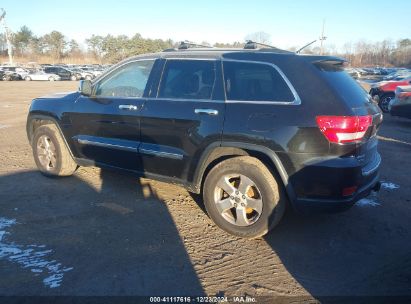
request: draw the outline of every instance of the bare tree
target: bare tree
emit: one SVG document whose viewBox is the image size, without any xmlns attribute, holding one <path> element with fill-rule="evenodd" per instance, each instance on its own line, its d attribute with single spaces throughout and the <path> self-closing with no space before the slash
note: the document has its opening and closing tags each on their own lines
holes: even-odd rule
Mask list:
<svg viewBox="0 0 411 304">
<path fill-rule="evenodd" d="M 247 35 L 245 38 L 246 40 L 250 40 L 258 43 L 269 44 L 271 43 L 271 35 L 265 32 L 261 31 L 253 33 Z"/>
</svg>

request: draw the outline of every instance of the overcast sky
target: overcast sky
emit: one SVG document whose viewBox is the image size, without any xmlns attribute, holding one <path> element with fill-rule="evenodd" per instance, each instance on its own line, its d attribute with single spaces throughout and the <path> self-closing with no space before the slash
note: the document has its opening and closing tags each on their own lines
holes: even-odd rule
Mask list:
<svg viewBox="0 0 411 304">
<path fill-rule="evenodd" d="M 15 32 L 25 24 L 38 36 L 54 30 L 60 31 L 68 37 L 82 42 L 92 34 L 106 35 L 111 34 L 115 35 L 124 34 L 130 36 L 138 32 L 147 38 L 172 39 L 176 41 L 187 40 L 198 42 L 206 41 L 211 43 L 242 41 L 248 33 L 263 31 L 271 35 L 272 44 L 284 48 L 304 45 L 320 36 L 323 19 L 326 21 L 325 34 L 328 38 L 326 43 L 341 47 L 345 42 L 358 40 L 377 41 L 388 39 L 395 41 L 402 38 L 411 38 L 411 0 L 405 0 L 355 0 L 336 1 L 314 0 L 290 0 L 286 1 L 264 0 L 193 0 L 189 1 L 177 0 L 168 1 L 148 0 L 142 1 L 134 0 L 71 0 L 67 1 L 53 0 L 0 0 L 0 7 L 6 8 L 7 14 L 6 19 L 9 26 Z"/>
</svg>

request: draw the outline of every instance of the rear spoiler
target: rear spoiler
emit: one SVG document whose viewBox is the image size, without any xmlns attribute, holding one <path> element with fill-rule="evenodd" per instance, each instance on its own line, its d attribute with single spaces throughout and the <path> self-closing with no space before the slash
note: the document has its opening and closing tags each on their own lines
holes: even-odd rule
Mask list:
<svg viewBox="0 0 411 304">
<path fill-rule="evenodd" d="M 336 67 L 340 67 L 344 66 L 347 62 L 345 59 L 339 58 L 329 58 L 325 59 L 319 60 L 313 62 L 313 64 L 318 65 L 331 65 Z"/>
<path fill-rule="evenodd" d="M 309 62 L 315 64 L 319 64 L 338 65 L 336 66 L 346 64 L 347 60 L 345 59 L 340 57 L 332 56 L 328 56 L 308 55 L 299 55 L 304 61 Z"/>
<path fill-rule="evenodd" d="M 324 71 L 335 71 L 342 70 L 345 66 L 347 62 L 345 59 L 337 57 L 329 56 L 313 56 L 309 61 L 318 68 Z"/>
</svg>

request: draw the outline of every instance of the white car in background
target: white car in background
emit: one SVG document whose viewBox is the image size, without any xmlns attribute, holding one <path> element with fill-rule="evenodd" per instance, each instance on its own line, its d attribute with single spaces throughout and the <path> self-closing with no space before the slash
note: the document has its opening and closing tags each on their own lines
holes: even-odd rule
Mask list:
<svg viewBox="0 0 411 304">
<path fill-rule="evenodd" d="M 61 80 L 61 77 L 55 74 L 47 73 L 43 71 L 32 71 L 25 76 L 24 80 L 29 81 L 57 81 Z"/>
<path fill-rule="evenodd" d="M 82 70 L 86 72 L 91 73 L 96 77 L 100 76 L 104 71 L 104 69 L 98 68 L 83 67 Z"/>
</svg>

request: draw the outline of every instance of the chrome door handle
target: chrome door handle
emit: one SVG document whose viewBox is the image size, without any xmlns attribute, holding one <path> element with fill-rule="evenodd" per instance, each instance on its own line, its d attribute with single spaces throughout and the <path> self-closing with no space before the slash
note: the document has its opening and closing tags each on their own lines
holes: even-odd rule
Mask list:
<svg viewBox="0 0 411 304">
<path fill-rule="evenodd" d="M 138 110 L 138 107 L 134 105 L 119 105 L 119 109 L 121 110 L 125 110 L 134 111 Z"/>
<path fill-rule="evenodd" d="M 195 109 L 194 113 L 195 112 L 197 114 L 201 114 L 214 115 L 212 116 L 218 115 L 218 111 L 214 109 Z"/>
</svg>

